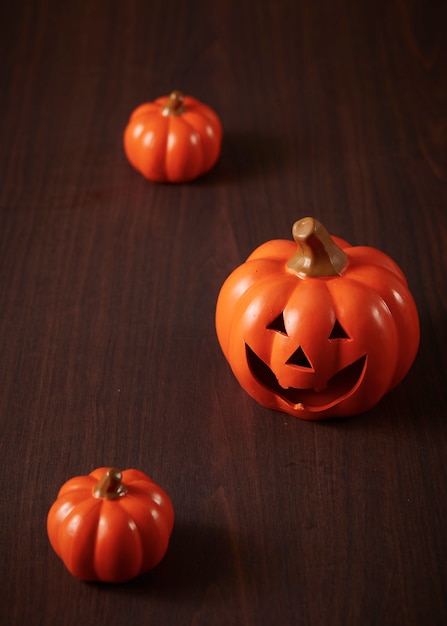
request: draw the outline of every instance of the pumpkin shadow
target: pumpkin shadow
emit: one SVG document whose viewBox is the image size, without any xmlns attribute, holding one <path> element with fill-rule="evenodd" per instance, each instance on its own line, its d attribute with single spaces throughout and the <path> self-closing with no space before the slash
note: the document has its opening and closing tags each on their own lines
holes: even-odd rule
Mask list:
<svg viewBox="0 0 447 626">
<path fill-rule="evenodd" d="M 195 596 L 200 597 L 204 590 L 211 584 L 219 585 L 236 576 L 235 565 L 233 561 L 234 547 L 238 542 L 237 535 L 223 527 L 208 526 L 203 523 L 195 526 L 183 524 L 179 521 L 174 527 L 168 551 L 161 563 L 152 570 L 128 582 L 115 587 L 114 592 L 136 595 L 153 596 L 159 599 L 165 598 L 169 600 Z"/>
<path fill-rule="evenodd" d="M 215 166 L 206 174 L 189 184 L 204 186 L 237 183 L 247 179 L 261 178 L 271 174 L 275 171 L 283 171 L 287 164 L 287 143 L 283 138 L 272 133 L 253 131 L 228 131 L 224 136 L 219 159 Z"/>
</svg>

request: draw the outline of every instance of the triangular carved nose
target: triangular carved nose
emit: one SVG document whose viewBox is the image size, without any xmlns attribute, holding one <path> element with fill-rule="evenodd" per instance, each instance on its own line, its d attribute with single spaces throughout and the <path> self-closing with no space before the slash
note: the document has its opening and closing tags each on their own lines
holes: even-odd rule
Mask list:
<svg viewBox="0 0 447 626">
<path fill-rule="evenodd" d="M 291 356 L 287 361 L 287 365 L 293 365 L 310 369 L 313 369 L 312 365 L 301 347 L 299 347 Z"/>
<path fill-rule="evenodd" d="M 348 334 L 344 328 L 342 326 L 338 320 L 336 320 L 333 328 L 329 337 L 329 340 L 344 339 L 348 339 L 350 338 Z"/>
</svg>

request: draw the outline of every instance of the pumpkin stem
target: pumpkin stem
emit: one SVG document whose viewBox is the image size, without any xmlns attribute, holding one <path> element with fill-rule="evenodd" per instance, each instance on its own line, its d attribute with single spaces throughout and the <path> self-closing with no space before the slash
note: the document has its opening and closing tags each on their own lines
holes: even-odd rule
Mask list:
<svg viewBox="0 0 447 626">
<path fill-rule="evenodd" d="M 296 222 L 293 226 L 292 233 L 294 239 L 298 246 L 297 252 L 293 257 L 289 259 L 286 265 L 290 271 L 300 276 L 319 277 L 341 275 L 347 264 L 347 255 L 341 248 L 337 246 L 326 229 L 322 225 L 319 221 L 311 217 L 305 217 Z"/>
<path fill-rule="evenodd" d="M 172 91 L 161 113 L 166 116 L 169 115 L 180 115 L 184 113 L 185 109 L 183 104 L 184 100 L 184 96 L 182 92 L 176 90 Z"/>
<path fill-rule="evenodd" d="M 121 497 L 127 492 L 127 488 L 122 483 L 122 472 L 116 468 L 111 468 L 105 472 L 100 480 L 93 489 L 93 494 L 95 497 L 109 499 L 115 499 Z"/>
</svg>

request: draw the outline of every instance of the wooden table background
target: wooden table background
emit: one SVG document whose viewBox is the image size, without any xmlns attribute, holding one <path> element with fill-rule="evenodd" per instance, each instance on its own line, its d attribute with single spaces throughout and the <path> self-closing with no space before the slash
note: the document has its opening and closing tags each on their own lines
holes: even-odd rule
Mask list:
<svg viewBox="0 0 447 626">
<path fill-rule="evenodd" d="M 100 624 L 226 626 L 439 625 L 447 623 L 447 382 L 446 378 L 447 170 L 447 2 L 385 0 L 360 2 L 312 0 L 124 1 L 25 0 L 1 2 L 0 144 L 1 549 L 0 622 L 6 626 Z M 214 334 L 216 296 L 226 276 L 258 245 L 272 238 L 290 238 L 294 220 L 313 214 L 334 233 L 354 243 L 379 247 L 393 257 L 405 272 L 420 313 L 422 346 L 406 380 L 368 413 L 351 419 L 310 423 L 260 407 L 240 389 L 222 354 Z M 46 514 L 64 481 L 103 465 L 140 468 L 166 489 L 175 505 L 176 523 L 167 556 L 155 570 L 129 583 L 115 586 L 82 583 L 70 575 L 51 549 L 46 534 Z M 138 104 L 168 93 L 178 88 L 215 108 L 226 129 L 220 161 L 211 173 L 191 184 L 159 185 L 146 181 L 125 161 L 121 137 L 129 115 Z"/>
</svg>

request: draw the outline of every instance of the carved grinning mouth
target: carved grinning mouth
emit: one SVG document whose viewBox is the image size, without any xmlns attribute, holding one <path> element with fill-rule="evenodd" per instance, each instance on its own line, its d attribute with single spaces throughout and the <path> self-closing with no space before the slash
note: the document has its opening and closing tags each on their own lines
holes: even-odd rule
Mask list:
<svg viewBox="0 0 447 626">
<path fill-rule="evenodd" d="M 284 389 L 279 383 L 274 373 L 265 362 L 260 359 L 246 343 L 246 350 L 247 360 L 252 373 L 259 383 L 290 404 L 296 407 L 311 411 L 318 411 L 326 409 L 344 400 L 354 393 L 362 381 L 366 367 L 367 356 L 363 356 L 342 369 L 329 380 L 325 388 L 317 391 L 311 388 L 299 388 L 291 387 Z"/>
</svg>

